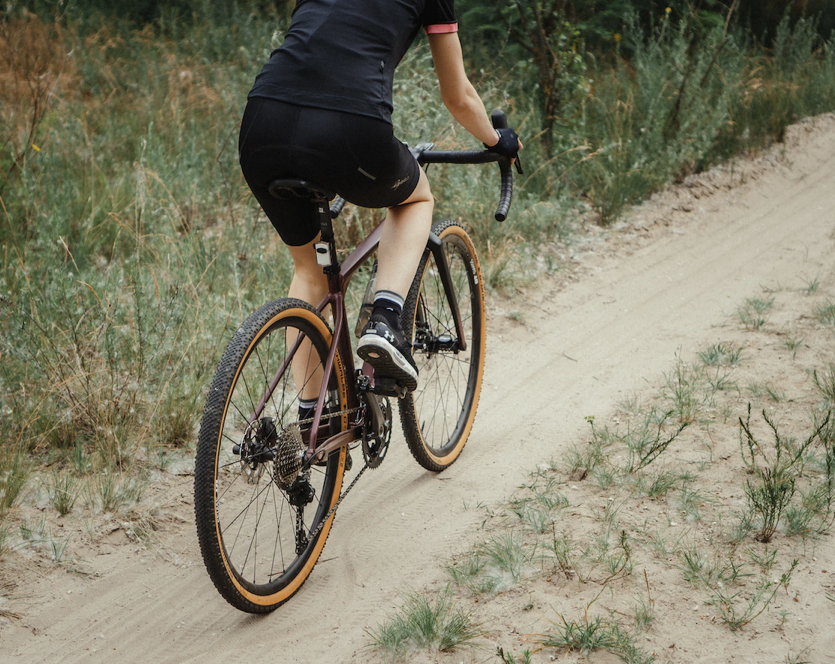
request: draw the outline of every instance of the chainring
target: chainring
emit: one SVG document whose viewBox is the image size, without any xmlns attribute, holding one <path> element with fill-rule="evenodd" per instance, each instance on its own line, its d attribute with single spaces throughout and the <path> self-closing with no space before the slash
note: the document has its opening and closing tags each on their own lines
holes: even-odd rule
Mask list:
<svg viewBox="0 0 835 664">
<path fill-rule="evenodd" d="M 380 407 L 383 414 L 383 432 L 380 436 L 375 430 L 374 424 L 368 412 L 363 434 L 362 445 L 363 456 L 366 464 L 369 468 L 376 468 L 381 464 L 387 453 L 391 437 L 392 429 L 392 411 L 390 401 L 387 397 L 380 398 Z"/>
</svg>

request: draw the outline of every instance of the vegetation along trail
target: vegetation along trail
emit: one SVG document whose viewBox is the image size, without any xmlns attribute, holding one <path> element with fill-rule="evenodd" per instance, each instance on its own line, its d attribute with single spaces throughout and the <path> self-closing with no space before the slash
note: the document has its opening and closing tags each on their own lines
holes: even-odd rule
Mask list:
<svg viewBox="0 0 835 664">
<path fill-rule="evenodd" d="M 465 548 L 482 516 L 476 505 L 506 498 L 533 467 L 559 454 L 588 426 L 583 416 L 610 412 L 618 402 L 664 373 L 674 355 L 692 353 L 712 338 L 711 331 L 765 285 L 791 283 L 832 272 L 835 207 L 835 117 L 825 116 L 793 127 L 785 145 L 763 157 L 705 174 L 637 208 L 601 242 L 596 240 L 578 253 L 579 279 L 565 283 L 560 274 L 545 277 L 524 303 L 492 302 L 487 373 L 475 430 L 460 461 L 440 476 L 421 471 L 400 441 L 395 441 L 382 470 L 368 473 L 340 509 L 323 558 L 301 592 L 288 604 L 269 616 L 255 617 L 236 612 L 217 595 L 203 569 L 191 520 L 190 476 L 165 479 L 159 497 L 166 521 L 147 547 L 133 545 L 117 522 L 86 564 L 87 578 L 56 570 L 42 576 L 24 570 L 26 614 L 0 629 L 3 662 L 227 662 L 250 661 L 334 662 L 371 660 L 366 629 L 375 626 L 407 590 L 423 588 L 442 578 L 441 560 Z M 455 661 L 492 661 L 489 651 L 454 656 Z M 522 315 L 508 316 L 501 309 L 511 307 Z"/>
</svg>

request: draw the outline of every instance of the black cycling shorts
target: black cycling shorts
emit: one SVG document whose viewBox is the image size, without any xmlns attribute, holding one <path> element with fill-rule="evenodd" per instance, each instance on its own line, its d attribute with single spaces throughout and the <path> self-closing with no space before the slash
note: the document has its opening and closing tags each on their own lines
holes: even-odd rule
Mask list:
<svg viewBox="0 0 835 664">
<path fill-rule="evenodd" d="M 243 117 L 239 143 L 240 161 L 244 176 L 254 195 L 285 243 L 292 246 L 300 246 L 313 240 L 319 231 L 318 218 L 312 202 L 302 199 L 278 200 L 269 194 L 268 185 L 275 179 L 298 178 L 336 192 L 352 204 L 372 208 L 391 207 L 401 203 L 411 196 L 419 181 L 420 168 L 406 146 L 394 137 L 392 126 L 385 121 L 350 113 L 298 106 L 266 98 L 254 97 L 249 100 Z"/>
</svg>

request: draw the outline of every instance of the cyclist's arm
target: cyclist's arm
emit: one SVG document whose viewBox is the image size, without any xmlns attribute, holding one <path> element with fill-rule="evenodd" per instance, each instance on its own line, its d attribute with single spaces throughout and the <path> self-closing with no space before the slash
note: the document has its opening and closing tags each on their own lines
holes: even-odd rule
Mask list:
<svg viewBox="0 0 835 664">
<path fill-rule="evenodd" d="M 429 34 L 428 38 L 439 83 L 443 103 L 454 117 L 468 132 L 488 146 L 494 146 L 498 141 L 498 136 L 485 110 L 484 105 L 475 89 L 470 82 L 465 72 L 461 45 L 456 32 L 440 34 Z"/>
</svg>

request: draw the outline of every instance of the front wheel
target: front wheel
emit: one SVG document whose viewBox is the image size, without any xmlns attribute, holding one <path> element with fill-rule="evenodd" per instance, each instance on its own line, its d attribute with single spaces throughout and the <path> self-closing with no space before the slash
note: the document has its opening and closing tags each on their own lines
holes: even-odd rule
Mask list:
<svg viewBox="0 0 835 664">
<path fill-rule="evenodd" d="M 305 449 L 298 420 L 300 394 L 307 398 L 319 392 L 332 335 L 324 319 L 312 308 L 299 300 L 283 299 L 267 303 L 246 320 L 234 336 L 224 354 L 210 387 L 200 427 L 195 467 L 195 514 L 199 542 L 207 570 L 219 593 L 236 608 L 251 613 L 266 613 L 289 599 L 307 579 L 319 557 L 334 519 L 329 513 L 339 497 L 345 468 L 346 448 L 331 453 L 324 465 L 314 465 L 305 473 L 301 461 Z M 328 383 L 326 406 L 332 414 L 345 410 L 346 382 L 338 353 Z M 347 426 L 347 414 L 331 418 L 331 435 Z"/>
<path fill-rule="evenodd" d="M 442 221 L 433 225 L 432 232 L 440 238 L 459 306 L 463 332 L 464 351 L 455 328 L 452 312 L 446 296 L 438 267 L 430 251 L 425 253 L 405 303 L 403 313 L 404 332 L 412 342 L 413 356 L 419 371 L 418 388 L 400 401 L 400 414 L 405 437 L 411 452 L 420 465 L 429 470 L 437 472 L 449 467 L 459 456 L 467 440 L 475 418 L 483 376 L 485 345 L 485 300 L 480 265 L 472 240 L 461 225 L 452 221 Z"/>
</svg>

